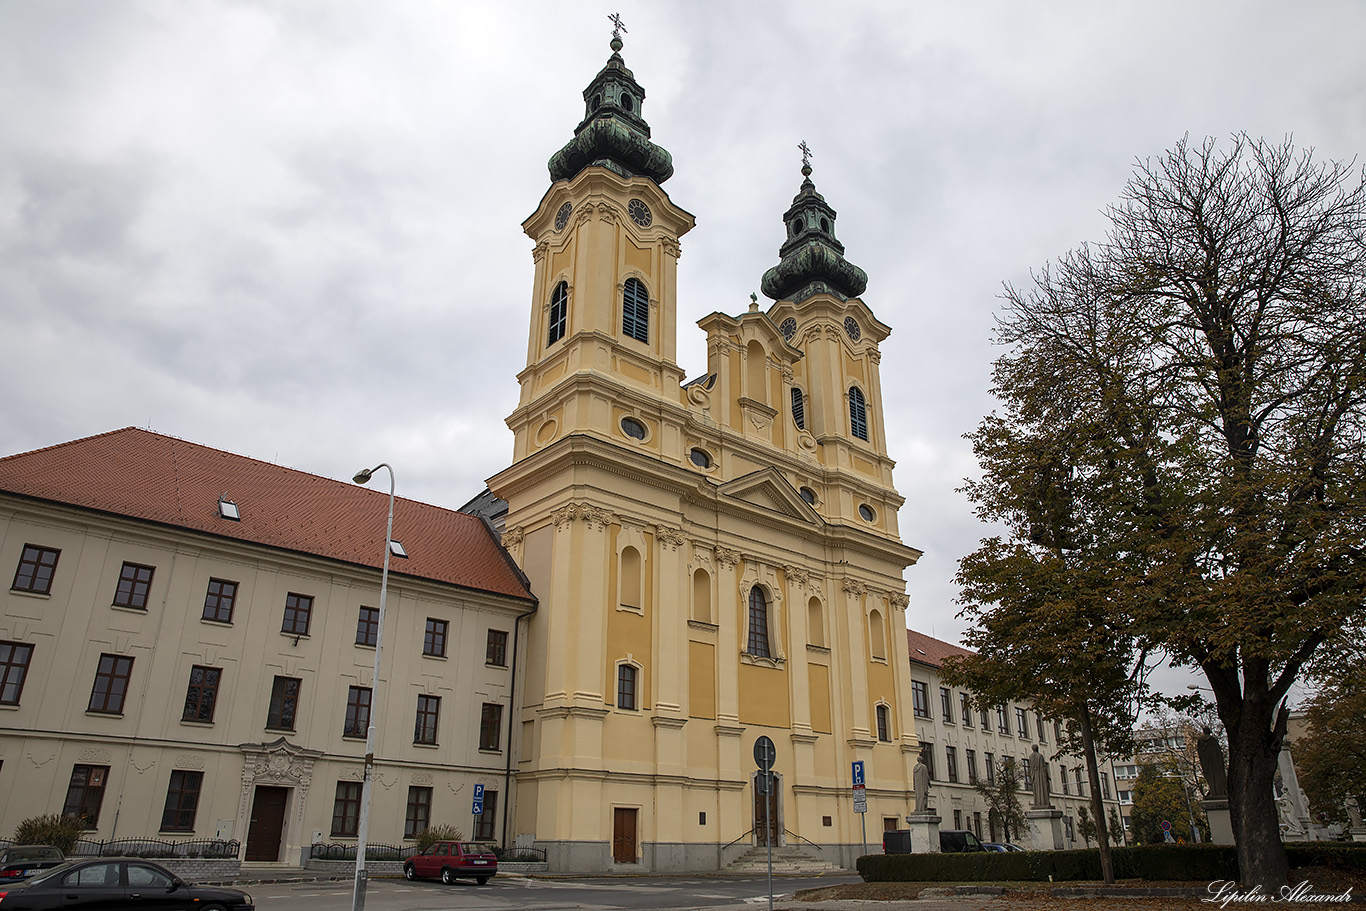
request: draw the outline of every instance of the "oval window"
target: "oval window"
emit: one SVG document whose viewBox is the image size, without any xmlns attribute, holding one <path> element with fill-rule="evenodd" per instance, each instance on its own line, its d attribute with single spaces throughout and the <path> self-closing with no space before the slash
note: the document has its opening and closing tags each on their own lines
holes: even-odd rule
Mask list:
<svg viewBox="0 0 1366 911">
<path fill-rule="evenodd" d="M 632 97 L 628 94 L 623 93 L 621 96 L 620 105 L 625 111 L 630 112 L 633 110 L 633 106 Z"/>
<path fill-rule="evenodd" d="M 869 522 L 873 522 L 876 517 L 874 510 L 867 504 L 861 504 L 858 509 L 860 517 Z"/>
<path fill-rule="evenodd" d="M 696 466 L 703 469 L 709 469 L 712 464 L 711 456 L 704 450 L 700 448 L 692 448 L 689 455 L 690 461 Z"/>
<path fill-rule="evenodd" d="M 830 229 L 829 221 L 823 217 L 820 221 L 820 226 L 822 231 L 828 233 Z"/>
<path fill-rule="evenodd" d="M 646 439 L 646 428 L 641 422 L 629 417 L 621 418 L 620 427 L 623 433 L 629 437 L 640 440 Z"/>
</svg>

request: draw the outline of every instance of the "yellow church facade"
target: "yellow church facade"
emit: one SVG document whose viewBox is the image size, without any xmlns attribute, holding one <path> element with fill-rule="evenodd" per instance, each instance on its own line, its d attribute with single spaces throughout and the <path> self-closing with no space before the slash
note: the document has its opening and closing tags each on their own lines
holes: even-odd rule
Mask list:
<svg viewBox="0 0 1366 911">
<path fill-rule="evenodd" d="M 625 64 L 615 37 L 612 56 L 584 92 L 585 115 L 572 140 L 550 160 L 551 186 L 523 227 L 535 244 L 528 350 L 518 407 L 507 419 L 515 438 L 513 464 L 490 480 L 491 492 L 508 503 L 503 543 L 531 582 L 540 607 L 529 620 L 525 683 L 515 730 L 517 791 L 512 826 L 518 842 L 544 848 L 555 870 L 716 870 L 755 846 L 782 845 L 845 867 L 864 851 L 862 820 L 854 810 L 850 764 L 865 763 L 870 842 L 878 844 L 882 819 L 906 815 L 918 745 L 911 705 L 903 572 L 920 554 L 901 542 L 881 404 L 879 346 L 891 333 L 861 298 L 867 276 L 846 260 L 834 232 L 835 212 L 816 191 L 808 168 L 784 224 L 780 260 L 760 286 L 773 304 L 701 319 L 709 356 L 705 374 L 688 382 L 676 359 L 679 240 L 695 222 L 662 188 L 673 166 L 640 114 L 645 93 Z M 763 795 L 752 747 L 761 735 L 776 744 L 773 795 Z"/>
</svg>

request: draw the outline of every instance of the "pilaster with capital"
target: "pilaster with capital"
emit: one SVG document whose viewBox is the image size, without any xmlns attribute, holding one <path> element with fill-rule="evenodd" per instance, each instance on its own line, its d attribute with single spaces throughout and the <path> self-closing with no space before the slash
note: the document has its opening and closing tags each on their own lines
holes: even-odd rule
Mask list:
<svg viewBox="0 0 1366 911">
<path fill-rule="evenodd" d="M 843 612 L 845 620 L 844 629 L 848 644 L 844 652 L 848 667 L 846 677 L 851 688 L 852 715 L 847 728 L 855 738 L 867 738 L 871 737 L 868 668 L 869 649 L 866 612 L 864 601 L 867 588 L 863 582 L 846 576 L 841 581 Z"/>
<path fill-rule="evenodd" d="M 815 762 L 814 758 L 815 740 L 811 723 L 811 697 L 806 645 L 811 640 L 808 628 L 808 612 L 806 606 L 806 592 L 811 574 L 804 568 L 790 565 L 783 568 L 788 606 L 788 624 L 792 638 L 791 659 L 788 665 L 789 700 L 791 707 L 793 750 L 797 777 L 792 780 L 812 780 L 815 776 Z"/>
</svg>

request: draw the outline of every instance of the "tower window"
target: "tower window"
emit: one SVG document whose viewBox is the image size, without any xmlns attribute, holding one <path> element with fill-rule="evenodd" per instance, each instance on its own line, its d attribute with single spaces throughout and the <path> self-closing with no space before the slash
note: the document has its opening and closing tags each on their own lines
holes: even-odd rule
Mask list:
<svg viewBox="0 0 1366 911">
<path fill-rule="evenodd" d="M 628 93 L 622 93 L 620 100 L 620 105 L 625 111 L 629 112 L 633 111 L 633 99 Z"/>
<path fill-rule="evenodd" d="M 749 631 L 747 651 L 751 656 L 767 658 L 771 657 L 769 642 L 768 617 L 768 606 L 762 590 L 756 585 L 750 590 L 749 607 Z"/>
<path fill-rule="evenodd" d="M 629 437 L 640 440 L 646 439 L 646 429 L 644 425 L 633 418 L 625 417 L 619 422 L 623 433 Z"/>
<path fill-rule="evenodd" d="M 810 505 L 814 507 L 817 502 L 817 497 L 815 491 L 811 488 L 807 486 L 803 486 L 798 491 L 800 496 Z"/>
<path fill-rule="evenodd" d="M 565 335 L 567 322 L 567 300 L 568 294 L 566 282 L 562 281 L 557 284 L 552 294 L 550 308 L 547 345 L 553 344 Z"/>
<path fill-rule="evenodd" d="M 830 224 L 827 218 L 822 217 L 820 220 L 820 227 L 822 231 L 828 233 L 830 229 Z"/>
<path fill-rule="evenodd" d="M 791 391 L 791 407 L 793 419 L 795 424 L 798 429 L 805 429 L 804 408 L 804 397 L 801 389 L 794 387 Z"/>
<path fill-rule="evenodd" d="M 858 387 L 851 387 L 848 393 L 851 431 L 854 436 L 865 441 L 869 440 L 866 404 L 864 395 Z"/>
<path fill-rule="evenodd" d="M 599 94 L 595 94 L 592 99 L 592 108 L 595 110 L 601 107 L 602 103 L 602 96 Z"/>
<path fill-rule="evenodd" d="M 632 277 L 625 282 L 623 296 L 623 332 L 626 336 L 644 343 L 649 343 L 649 300 L 645 285 Z"/>
<path fill-rule="evenodd" d="M 703 469 L 709 469 L 712 464 L 711 458 L 707 452 L 700 448 L 692 448 L 689 455 L 690 461 L 696 466 Z"/>
</svg>

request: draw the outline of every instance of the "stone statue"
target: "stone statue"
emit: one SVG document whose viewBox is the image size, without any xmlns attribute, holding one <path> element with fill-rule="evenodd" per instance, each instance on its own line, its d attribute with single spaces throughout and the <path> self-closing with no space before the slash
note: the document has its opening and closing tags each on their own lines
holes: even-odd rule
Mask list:
<svg viewBox="0 0 1366 911">
<path fill-rule="evenodd" d="M 913 770 L 913 782 L 915 798 L 915 809 L 917 814 L 930 813 L 929 800 L 930 773 L 924 752 L 922 751 Z"/>
<path fill-rule="evenodd" d="M 1226 767 L 1222 750 L 1218 740 L 1212 733 L 1210 727 L 1204 726 L 1202 735 L 1197 739 L 1196 747 L 1202 773 L 1207 785 L 1207 799 L 1214 800 L 1226 799 L 1228 791 Z"/>
<path fill-rule="evenodd" d="M 1033 808 L 1051 808 L 1048 789 L 1047 762 L 1039 751 L 1038 746 L 1034 745 L 1028 760 L 1027 769 L 1029 780 L 1033 794 Z"/>
<path fill-rule="evenodd" d="M 1360 807 L 1360 802 L 1354 797 L 1348 797 L 1345 802 L 1345 806 L 1348 816 L 1350 829 L 1359 829 L 1363 827 L 1363 820 Z"/>
</svg>

